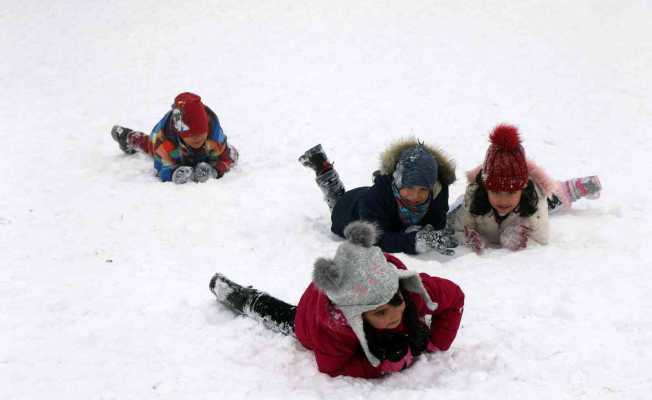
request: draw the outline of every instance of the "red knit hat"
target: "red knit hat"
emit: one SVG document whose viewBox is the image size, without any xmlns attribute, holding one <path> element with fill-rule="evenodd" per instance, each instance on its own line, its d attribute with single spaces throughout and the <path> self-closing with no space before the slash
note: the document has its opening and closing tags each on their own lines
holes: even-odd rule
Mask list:
<svg viewBox="0 0 652 400">
<path fill-rule="evenodd" d="M 201 101 L 201 97 L 195 94 L 189 92 L 185 92 L 180 94 L 176 97 L 172 106 L 172 119 L 174 131 L 182 137 L 188 137 L 208 132 L 208 116 L 204 106 Z"/>
<path fill-rule="evenodd" d="M 528 172 L 524 149 L 516 127 L 509 125 L 501 124 L 496 127 L 490 135 L 490 140 L 491 144 L 488 148 L 482 170 L 482 178 L 486 189 L 495 192 L 513 192 L 524 189 L 528 181 Z"/>
</svg>

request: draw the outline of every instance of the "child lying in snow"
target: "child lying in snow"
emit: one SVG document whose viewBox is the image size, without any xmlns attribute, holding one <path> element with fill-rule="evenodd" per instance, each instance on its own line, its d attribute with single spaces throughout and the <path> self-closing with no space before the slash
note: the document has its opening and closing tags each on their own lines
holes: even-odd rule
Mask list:
<svg viewBox="0 0 652 400">
<path fill-rule="evenodd" d="M 577 178 L 562 182 L 552 180 L 533 162 L 527 159 L 516 127 L 508 125 L 498 125 L 490 135 L 490 145 L 483 165 L 475 168 L 466 174 L 469 181 L 462 204 L 452 210 L 449 215 L 449 223 L 464 237 L 465 243 L 479 253 L 490 244 L 505 247 L 511 250 L 525 249 L 530 238 L 541 244 L 547 244 L 549 235 L 549 212 L 571 207 L 571 203 L 583 197 L 598 198 L 601 190 L 601 185 L 597 176 Z"/>
<path fill-rule="evenodd" d="M 448 207 L 448 186 L 455 181 L 455 166 L 443 153 L 434 148 L 411 139 L 400 141 L 390 146 L 381 156 L 381 169 L 374 174 L 373 187 L 360 187 L 347 191 L 320 144 L 308 150 L 298 159 L 304 166 L 312 168 L 316 174 L 316 182 L 324 194 L 327 203 L 331 210 L 332 231 L 342 237 L 344 228 L 352 221 L 363 220 L 374 222 L 380 229 L 378 246 L 385 252 L 402 252 L 410 254 L 423 253 L 434 250 L 446 255 L 454 254 L 453 248 L 457 246 L 457 241 L 452 237 L 453 231 L 445 230 Z"/>
<path fill-rule="evenodd" d="M 342 375 L 355 377 L 374 378 L 409 367 L 421 353 L 447 350 L 455 338 L 460 324 L 464 302 L 464 295 L 460 288 L 451 281 L 407 270 L 401 261 L 375 246 L 377 232 L 373 224 L 357 221 L 347 226 L 344 230 L 347 241 L 340 245 L 333 259 L 320 258 L 315 262 L 312 282 L 302 296 L 297 306 L 290 305 L 250 287 L 242 287 L 218 273 L 211 279 L 210 288 L 220 302 L 237 312 L 264 321 L 268 326 L 288 334 L 294 334 L 305 347 L 314 351 L 319 371 L 334 376 Z M 423 319 L 428 314 L 433 316 L 429 327 Z"/>
<path fill-rule="evenodd" d="M 237 160 L 238 154 L 235 148 L 229 145 L 215 113 L 201 102 L 201 98 L 195 94 L 186 92 L 178 95 L 175 99 L 171 110 L 158 122 L 149 135 L 116 125 L 111 130 L 112 137 L 126 154 L 132 154 L 139 150 L 154 157 L 154 166 L 161 181 L 171 181 L 180 184 L 190 181 L 203 182 L 211 178 L 219 178 L 230 169 Z"/>
</svg>

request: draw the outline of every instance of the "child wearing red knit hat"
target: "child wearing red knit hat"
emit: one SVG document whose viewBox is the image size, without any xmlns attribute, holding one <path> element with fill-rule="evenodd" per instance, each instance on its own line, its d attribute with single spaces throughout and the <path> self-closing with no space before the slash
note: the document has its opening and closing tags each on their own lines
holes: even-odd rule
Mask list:
<svg viewBox="0 0 652 400">
<path fill-rule="evenodd" d="M 487 151 L 484 163 L 467 173 L 469 183 L 461 205 L 452 208 L 448 219 L 458 232 L 463 232 L 465 243 L 477 253 L 481 253 L 488 245 L 498 245 L 513 250 L 519 250 L 526 247 L 530 239 L 541 244 L 547 244 L 549 237 L 549 213 L 570 207 L 573 202 L 584 197 L 592 199 L 600 197 L 601 185 L 597 176 L 576 178 L 561 182 L 550 179 L 540 167 L 526 157 L 517 128 L 510 125 L 498 125 L 490 135 L 490 145 Z"/>
<path fill-rule="evenodd" d="M 154 166 L 161 181 L 172 181 L 180 185 L 189 181 L 203 182 L 211 178 L 219 178 L 231 168 L 238 158 L 237 150 L 228 143 L 215 113 L 201 102 L 201 96 L 188 92 L 177 95 L 171 108 L 155 126 L 149 135 L 117 125 L 112 128 L 111 135 L 125 154 L 132 154 L 139 151 L 154 157 Z"/>
</svg>

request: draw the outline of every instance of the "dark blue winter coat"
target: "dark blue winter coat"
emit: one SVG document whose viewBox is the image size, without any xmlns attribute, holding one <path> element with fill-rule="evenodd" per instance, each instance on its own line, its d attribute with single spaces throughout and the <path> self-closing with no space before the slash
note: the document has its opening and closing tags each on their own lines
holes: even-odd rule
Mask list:
<svg viewBox="0 0 652 400">
<path fill-rule="evenodd" d="M 350 222 L 360 219 L 376 223 L 382 232 L 377 244 L 383 251 L 391 253 L 402 252 L 409 254 L 416 254 L 415 245 L 416 232 L 405 233 L 406 226 L 400 220 L 398 207 L 392 191 L 392 174 L 401 151 L 417 142 L 402 142 L 389 148 L 382 156 L 381 175 L 375 176 L 373 187 L 360 187 L 346 192 L 337 202 L 331 214 L 332 225 L 331 230 L 336 234 L 343 237 L 343 230 Z M 449 192 L 447 187 L 455 181 L 454 165 L 438 150 L 428 147 L 430 151 L 438 162 L 439 170 L 438 180 L 433 189 L 429 208 L 419 225 L 424 226 L 429 223 L 436 229 L 443 229 L 446 225 L 446 217 L 448 210 Z"/>
</svg>

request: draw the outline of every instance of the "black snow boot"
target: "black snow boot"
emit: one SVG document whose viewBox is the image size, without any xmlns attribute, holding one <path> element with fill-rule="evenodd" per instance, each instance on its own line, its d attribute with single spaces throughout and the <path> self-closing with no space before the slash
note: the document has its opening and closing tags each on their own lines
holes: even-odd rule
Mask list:
<svg viewBox="0 0 652 400">
<path fill-rule="evenodd" d="M 120 148 L 124 153 L 128 154 L 132 154 L 136 153 L 136 149 L 129 143 L 129 136 L 134 130 L 120 126 L 116 125 L 111 129 L 111 135 L 114 140 L 118 143 Z"/>
<path fill-rule="evenodd" d="M 250 315 L 251 313 L 252 306 L 257 298 L 263 293 L 251 287 L 244 287 L 230 280 L 220 273 L 216 273 L 211 280 L 209 286 L 210 290 L 214 293 L 218 301 L 240 314 Z"/>
<path fill-rule="evenodd" d="M 321 144 L 319 144 L 307 150 L 304 154 L 299 157 L 298 161 L 304 166 L 313 169 L 318 176 L 332 169 L 332 164 L 328 160 L 327 156 L 324 151 Z"/>
<path fill-rule="evenodd" d="M 316 181 L 320 189 L 324 195 L 324 199 L 332 211 L 336 202 L 345 192 L 345 188 L 332 164 L 329 160 L 320 143 L 306 151 L 303 155 L 299 157 L 298 161 L 303 165 L 314 170 L 317 176 Z"/>
<path fill-rule="evenodd" d="M 260 321 L 266 326 L 271 329 L 284 334 L 294 334 L 294 323 L 296 312 L 296 306 L 288 304 L 265 293 L 250 287 L 244 287 L 230 280 L 220 273 L 216 273 L 211 280 L 209 286 L 210 290 L 214 293 L 218 301 L 239 314 L 245 315 L 252 318 Z"/>
</svg>

